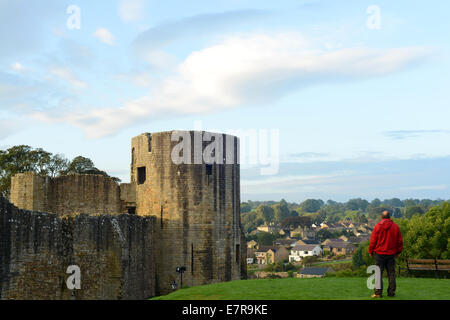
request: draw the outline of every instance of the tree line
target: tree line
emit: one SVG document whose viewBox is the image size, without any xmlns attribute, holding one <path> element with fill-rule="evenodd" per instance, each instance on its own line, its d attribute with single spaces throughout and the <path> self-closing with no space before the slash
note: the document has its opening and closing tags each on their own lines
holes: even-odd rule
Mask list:
<svg viewBox="0 0 450 320">
<path fill-rule="evenodd" d="M 241 203 L 241 222 L 246 233 L 248 234 L 259 226 L 265 224 L 276 224 L 281 226 L 283 223 L 295 221 L 302 217 L 308 218 L 310 223 L 318 225 L 323 222 L 332 223 L 346 220 L 359 223 L 364 223 L 371 219 L 377 219 L 384 210 L 389 210 L 394 218 L 405 218 L 409 219 L 416 215 L 420 216 L 427 212 L 431 207 L 442 204 L 445 200 L 415 199 L 409 199 L 401 200 L 397 198 L 387 199 L 383 200 L 377 199 L 370 201 L 359 198 L 355 198 L 343 203 L 331 200 L 325 202 L 320 199 L 308 199 L 300 203 L 288 202 L 283 199 L 279 202 L 273 201 L 249 201 Z"/>
</svg>

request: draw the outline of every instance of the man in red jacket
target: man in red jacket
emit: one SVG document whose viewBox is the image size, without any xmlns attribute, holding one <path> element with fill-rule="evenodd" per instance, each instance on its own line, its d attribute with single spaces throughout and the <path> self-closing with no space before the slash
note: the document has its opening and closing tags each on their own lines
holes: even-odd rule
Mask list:
<svg viewBox="0 0 450 320">
<path fill-rule="evenodd" d="M 368 251 L 370 256 L 373 257 L 375 252 L 375 263 L 380 269 L 382 275 L 385 268 L 389 279 L 388 296 L 394 296 L 396 288 L 395 271 L 395 258 L 401 253 L 403 246 L 402 236 L 399 227 L 390 219 L 390 215 L 388 211 L 384 211 L 381 217 L 381 221 L 373 228 Z M 383 287 L 383 283 L 381 278 L 381 288 L 379 289 L 375 288 L 373 298 L 382 296 Z"/>
</svg>

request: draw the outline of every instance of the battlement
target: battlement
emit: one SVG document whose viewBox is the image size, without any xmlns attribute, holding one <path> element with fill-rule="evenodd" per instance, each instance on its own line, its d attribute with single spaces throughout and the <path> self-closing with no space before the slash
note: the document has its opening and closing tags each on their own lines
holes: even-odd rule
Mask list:
<svg viewBox="0 0 450 320">
<path fill-rule="evenodd" d="M 74 174 L 52 178 L 31 172 L 14 175 L 11 181 L 11 202 L 18 207 L 22 209 L 34 211 L 54 213 L 60 215 L 70 215 L 78 213 L 97 214 L 118 214 L 126 212 L 121 199 L 120 186 L 111 178 L 100 175 L 80 174 Z M 128 191 L 128 197 L 132 197 Z"/>
</svg>

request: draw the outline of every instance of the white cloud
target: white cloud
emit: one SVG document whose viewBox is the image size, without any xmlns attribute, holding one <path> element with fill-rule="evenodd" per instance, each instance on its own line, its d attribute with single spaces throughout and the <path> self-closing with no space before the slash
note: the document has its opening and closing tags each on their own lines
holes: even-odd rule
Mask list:
<svg viewBox="0 0 450 320">
<path fill-rule="evenodd" d="M 41 119 L 52 121 L 65 121 L 82 128 L 89 137 L 96 138 L 111 134 L 138 121 L 166 116 L 171 114 L 182 115 L 214 112 L 249 105 L 257 105 L 274 103 L 288 93 L 309 86 L 332 82 L 338 82 L 363 79 L 386 75 L 403 69 L 427 56 L 428 50 L 418 47 L 383 49 L 353 48 L 329 50 L 318 49 L 302 36 L 294 33 L 273 34 L 275 35 L 258 34 L 230 37 L 220 43 L 192 53 L 178 66 L 176 74 L 164 78 L 152 88 L 152 93 L 129 102 L 118 108 L 93 109 L 79 114 L 67 114 L 58 119 L 46 114 L 36 114 Z"/>
<path fill-rule="evenodd" d="M 11 64 L 11 68 L 16 71 L 19 72 L 23 71 L 23 68 L 22 64 L 21 64 L 18 62 Z"/>
<path fill-rule="evenodd" d="M 52 67 L 48 70 L 50 74 L 55 76 L 70 83 L 73 86 L 77 88 L 87 88 L 88 84 L 78 79 L 77 77 L 70 69 L 62 67 Z"/>
<path fill-rule="evenodd" d="M 102 28 L 98 28 L 93 34 L 93 36 L 97 38 L 102 42 L 109 45 L 114 45 L 115 39 L 115 38 L 110 31 L 105 28 L 101 27 Z"/>
<path fill-rule="evenodd" d="M 118 11 L 119 16 L 123 22 L 131 22 L 140 20 L 143 16 L 144 2 L 143 0 L 120 0 L 119 2 Z"/>
</svg>

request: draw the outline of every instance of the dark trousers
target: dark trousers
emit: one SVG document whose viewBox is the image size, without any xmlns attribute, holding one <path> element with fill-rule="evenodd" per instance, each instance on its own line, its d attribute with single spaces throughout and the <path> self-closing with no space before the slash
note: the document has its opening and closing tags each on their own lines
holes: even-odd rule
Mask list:
<svg viewBox="0 0 450 320">
<path fill-rule="evenodd" d="M 393 296 L 395 293 L 396 287 L 395 264 L 395 255 L 389 255 L 375 254 L 375 263 L 380 269 L 381 273 L 381 278 L 384 271 L 386 269 L 389 281 L 388 294 L 389 296 Z M 381 280 L 381 289 L 374 289 L 376 295 L 382 295 L 383 287 L 382 277 Z"/>
</svg>

